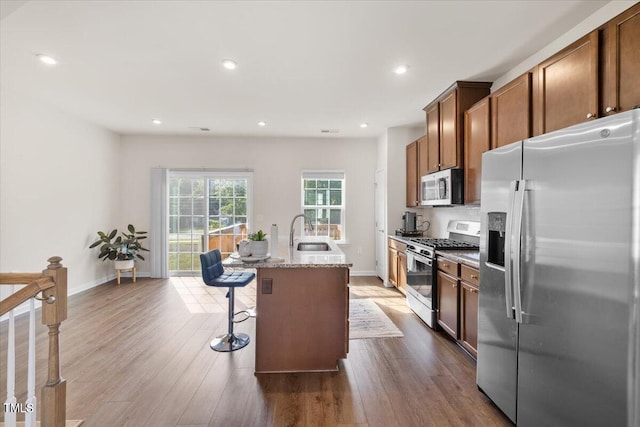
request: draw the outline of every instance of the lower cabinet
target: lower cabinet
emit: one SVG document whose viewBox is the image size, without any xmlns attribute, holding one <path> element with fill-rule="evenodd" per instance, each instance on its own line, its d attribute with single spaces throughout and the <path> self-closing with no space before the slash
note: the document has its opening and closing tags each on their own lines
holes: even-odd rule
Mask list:
<svg viewBox="0 0 640 427">
<path fill-rule="evenodd" d="M 473 356 L 477 358 L 477 347 L 479 274 L 478 270 L 444 257 L 439 256 L 437 260 L 438 267 L 437 278 L 437 299 L 438 303 L 437 318 L 438 325 Z"/>
<path fill-rule="evenodd" d="M 405 250 L 406 252 L 406 245 L 394 239 L 390 238 L 388 240 L 388 282 L 394 286 L 404 294 L 406 294 L 406 286 L 407 280 L 406 276 L 407 260 Z"/>
<path fill-rule="evenodd" d="M 459 301 L 458 294 L 459 280 L 441 271 L 438 271 L 437 286 L 438 303 L 437 320 L 438 324 L 449 334 L 456 339 L 459 339 L 458 328 L 458 319 Z"/>
<path fill-rule="evenodd" d="M 478 321 L 478 288 L 470 285 L 468 283 L 462 282 L 461 290 L 460 309 L 460 342 L 462 346 L 470 352 L 473 356 L 477 358 L 477 343 Z"/>
</svg>

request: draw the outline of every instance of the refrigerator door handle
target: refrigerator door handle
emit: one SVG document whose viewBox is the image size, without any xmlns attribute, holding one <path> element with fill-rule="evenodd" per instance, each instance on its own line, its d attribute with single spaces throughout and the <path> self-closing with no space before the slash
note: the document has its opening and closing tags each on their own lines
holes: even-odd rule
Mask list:
<svg viewBox="0 0 640 427">
<path fill-rule="evenodd" d="M 505 297 L 507 318 L 512 319 L 514 318 L 513 309 L 513 292 L 512 279 L 511 252 L 513 232 L 513 223 L 514 207 L 517 189 L 517 181 L 510 182 L 509 190 L 508 209 L 506 215 L 506 234 L 504 252 L 505 258 L 504 262 L 505 284 Z"/>
<path fill-rule="evenodd" d="M 516 238 L 516 242 L 514 250 L 513 281 L 514 303 L 515 318 L 518 323 L 522 323 L 522 311 L 521 288 L 521 249 L 522 227 L 526 185 L 526 180 L 519 180 L 517 183 L 517 187 L 515 201 L 516 205 L 514 214 L 515 218 L 515 226 L 514 235 Z"/>
</svg>

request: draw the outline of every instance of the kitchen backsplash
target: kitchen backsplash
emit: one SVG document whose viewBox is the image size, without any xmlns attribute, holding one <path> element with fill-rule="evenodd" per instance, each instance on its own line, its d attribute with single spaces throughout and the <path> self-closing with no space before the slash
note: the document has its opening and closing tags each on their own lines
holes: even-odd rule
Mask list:
<svg viewBox="0 0 640 427">
<path fill-rule="evenodd" d="M 422 215 L 422 218 L 418 218 L 418 222 L 426 220 L 430 222 L 430 229 L 424 234 L 428 236 L 442 238 L 448 237 L 447 226 L 449 220 L 465 220 L 480 221 L 480 210 L 479 206 L 457 206 L 455 207 L 440 207 L 419 209 L 417 214 Z"/>
</svg>

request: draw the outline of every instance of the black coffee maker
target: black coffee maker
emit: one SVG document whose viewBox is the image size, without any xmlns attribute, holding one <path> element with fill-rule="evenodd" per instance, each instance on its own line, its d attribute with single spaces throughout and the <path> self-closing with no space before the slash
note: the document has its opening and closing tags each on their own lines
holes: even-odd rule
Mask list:
<svg viewBox="0 0 640 427">
<path fill-rule="evenodd" d="M 416 213 L 415 213 L 407 211 L 403 214 L 402 218 L 403 220 L 403 231 L 408 233 L 415 232 L 417 227 Z"/>
</svg>

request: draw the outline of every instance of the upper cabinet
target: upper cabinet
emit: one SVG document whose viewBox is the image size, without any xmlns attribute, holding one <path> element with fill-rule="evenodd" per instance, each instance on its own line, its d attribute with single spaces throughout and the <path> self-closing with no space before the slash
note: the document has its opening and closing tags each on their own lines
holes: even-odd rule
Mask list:
<svg viewBox="0 0 640 427">
<path fill-rule="evenodd" d="M 464 204 L 480 204 L 481 171 L 482 154 L 491 149 L 490 136 L 490 109 L 491 111 L 490 97 L 487 96 L 475 104 L 465 112 L 464 157 Z"/>
<path fill-rule="evenodd" d="M 640 104 L 640 2 L 607 23 L 602 29 L 603 67 L 601 116 L 629 110 Z"/>
<path fill-rule="evenodd" d="M 429 173 L 438 171 L 440 166 L 440 151 L 439 153 L 440 138 L 439 103 L 435 102 L 425 108 L 426 118 L 426 143 L 427 147 L 426 156 L 427 167 L 426 172 Z"/>
<path fill-rule="evenodd" d="M 427 157 L 428 173 L 449 168 L 462 168 L 464 164 L 463 153 L 464 129 L 464 112 L 475 103 L 489 94 L 491 82 L 477 82 L 457 81 L 435 100 L 424 108 L 426 116 Z"/>
<path fill-rule="evenodd" d="M 491 95 L 491 149 L 496 148 L 531 137 L 532 127 L 532 113 L 531 109 L 532 99 L 532 72 L 528 72 L 495 91 Z"/>
<path fill-rule="evenodd" d="M 598 31 L 594 31 L 573 43 L 550 58 L 538 65 L 536 70 L 537 76 L 534 81 L 534 135 L 539 135 L 589 120 L 598 117 L 598 66 L 599 38 Z"/>
<path fill-rule="evenodd" d="M 419 177 L 418 176 L 418 141 L 414 141 L 406 147 L 406 207 L 412 207 L 419 206 L 420 204 L 418 188 Z"/>
<path fill-rule="evenodd" d="M 596 118 L 629 110 L 640 104 L 640 2 L 636 4 L 597 29 L 578 40 L 540 64 L 536 68 L 533 82 L 534 118 L 533 134 L 538 135 Z"/>
<path fill-rule="evenodd" d="M 418 174 L 417 178 L 418 186 L 419 188 L 420 186 L 421 177 L 425 175 L 429 172 L 428 157 L 428 151 L 429 149 L 426 134 L 417 140 L 418 148 Z"/>
</svg>

